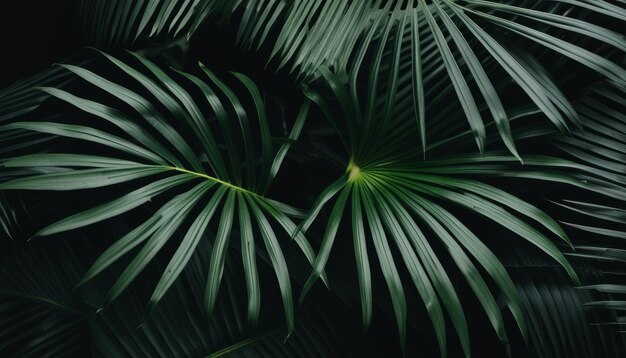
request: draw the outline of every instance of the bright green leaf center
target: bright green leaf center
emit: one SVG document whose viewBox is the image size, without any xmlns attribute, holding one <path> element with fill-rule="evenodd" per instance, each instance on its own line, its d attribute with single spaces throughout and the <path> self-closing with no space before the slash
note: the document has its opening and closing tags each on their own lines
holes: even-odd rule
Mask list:
<svg viewBox="0 0 626 358">
<path fill-rule="evenodd" d="M 357 180 L 359 178 L 361 171 L 361 169 L 356 165 L 352 163 L 351 163 L 348 165 L 347 172 L 349 172 L 349 176 L 348 180 L 352 182 L 353 181 Z"/>
</svg>

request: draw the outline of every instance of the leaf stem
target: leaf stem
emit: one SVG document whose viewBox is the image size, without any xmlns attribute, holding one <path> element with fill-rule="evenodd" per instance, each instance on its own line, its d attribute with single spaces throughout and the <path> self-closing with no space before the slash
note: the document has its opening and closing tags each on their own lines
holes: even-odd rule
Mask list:
<svg viewBox="0 0 626 358">
<path fill-rule="evenodd" d="M 252 195 L 256 197 L 263 197 L 258 194 L 254 192 L 222 180 L 209 175 L 192 171 L 182 168 L 177 167 L 165 166 L 166 169 L 180 172 L 202 178 L 208 180 L 212 181 L 219 184 L 246 194 Z"/>
</svg>

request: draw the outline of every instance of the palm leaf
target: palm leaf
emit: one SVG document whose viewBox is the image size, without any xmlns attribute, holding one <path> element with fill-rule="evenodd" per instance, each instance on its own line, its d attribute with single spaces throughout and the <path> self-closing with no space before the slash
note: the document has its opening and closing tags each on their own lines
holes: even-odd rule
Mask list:
<svg viewBox="0 0 626 358">
<path fill-rule="evenodd" d="M 270 59 L 279 58 L 279 69 L 291 62 L 291 72 L 296 71 L 309 81 L 322 75 L 319 68 L 325 67 L 338 74 L 348 74 L 354 90 L 363 82 L 357 78 L 363 72 L 369 89 L 378 85 L 378 78 L 387 77 L 388 96 L 395 98 L 397 88 L 399 98 L 413 97 L 396 105 L 413 105 L 412 117 L 417 119 L 422 147 L 426 147 L 425 98 L 435 94 L 449 102 L 448 94 L 456 94 L 472 129 L 479 149 L 484 150 L 486 136 L 483 125 L 492 118 L 505 144 L 512 154 L 517 155 L 506 111 L 498 94 L 502 85 L 491 82 L 490 73 L 499 66 L 513 79 L 552 123 L 565 133 L 569 132 L 569 122 L 579 126 L 578 115 L 555 84 L 541 72 L 541 66 L 528 61 L 543 48 L 551 49 L 560 55 L 578 62 L 623 85 L 626 80 L 626 72 L 612 61 L 583 48 L 592 39 L 610 45 L 618 51 L 624 52 L 623 35 L 590 22 L 584 16 L 589 13 L 607 15 L 623 21 L 616 6 L 606 4 L 599 5 L 580 1 L 556 1 L 551 7 L 536 3 L 472 1 L 439 0 L 428 3 L 423 0 L 397 1 L 338 1 L 310 0 L 293 2 L 289 1 L 259 0 L 247 4 L 240 26 L 239 37 L 241 45 L 264 44 L 270 31 L 277 32 Z M 514 51 L 509 47 L 518 41 L 519 35 L 540 46 Z M 442 93 L 439 87 L 441 74 L 450 79 L 451 85 Z M 578 36 L 570 42 L 553 35 L 551 31 L 567 35 L 574 34 Z M 564 13 L 584 8 L 580 19 L 569 17 Z M 525 20 L 539 25 L 540 30 L 524 25 Z M 282 22 L 277 20 L 278 12 L 286 19 Z M 488 109 L 490 119 L 485 117 L 484 108 Z M 395 104 L 388 102 L 388 111 Z M 434 126 L 434 117 L 428 120 Z"/>
<path fill-rule="evenodd" d="M 235 217 L 246 234 L 260 233 L 264 245 L 255 243 L 254 236 L 244 238 L 250 245 L 262 247 L 270 255 L 282 294 L 288 330 L 292 332 L 294 319 L 290 278 L 279 243 L 281 230 L 291 234 L 296 226 L 281 209 L 284 205 L 268 199 L 262 195 L 271 180 L 272 157 L 276 152 L 270 137 L 264 102 L 257 87 L 244 75 L 236 75 L 253 99 L 254 110 L 246 111 L 230 89 L 206 68 L 201 66 L 207 81 L 189 74 L 181 74 L 187 82 L 180 84 L 149 60 L 133 54 L 140 69 L 105 54 L 114 65 L 141 84 L 143 91 L 153 95 L 167 112 L 158 111 L 141 93 L 119 85 L 83 67 L 64 65 L 66 69 L 91 84 L 104 90 L 137 111 L 131 114 L 56 88 L 43 88 L 45 92 L 94 116 L 98 123 L 93 127 L 57 122 L 17 122 L 4 126 L 3 130 L 18 129 L 52 134 L 111 150 L 110 156 L 66 153 L 30 154 L 5 160 L 2 164 L 6 171 L 14 168 L 59 170 L 48 174 L 24 176 L 0 184 L 1 190 L 51 190 L 60 191 L 105 188 L 120 184 L 138 188 L 100 205 L 65 218 L 40 230 L 38 236 L 52 235 L 98 223 L 126 213 L 154 199 L 161 205 L 152 216 L 109 247 L 90 268 L 81 282 L 92 279 L 134 248 L 142 247 L 106 295 L 105 306 L 117 298 L 136 278 L 175 233 L 186 232 L 156 288 L 150 301 L 149 308 L 155 306 L 186 265 L 216 213 L 221 217 L 205 297 L 205 306 L 210 315 L 219 289 L 226 252 Z M 250 157 L 242 158 L 232 144 L 237 138 L 237 130 L 230 125 L 232 112 L 238 114 L 241 133 L 247 138 L 255 131 L 260 131 L 262 162 Z M 251 252 L 246 254 L 249 295 L 258 299 L 258 281 Z M 215 115 L 228 151 L 222 150 L 216 143 L 213 129 L 205 118 Z M 191 98 L 190 90 L 201 91 L 213 111 L 205 114 Z M 310 262 L 314 261 L 314 253 L 303 235 L 297 235 L 295 241 Z M 185 140 L 178 130 L 179 125 L 196 136 L 193 141 Z M 257 320 L 258 306 L 251 303 L 249 317 L 253 324 Z M 168 121 L 168 115 L 173 115 L 179 122 Z M 254 141 L 246 142 L 245 146 L 254 146 Z M 247 154 L 255 150 L 247 148 Z"/>
</svg>

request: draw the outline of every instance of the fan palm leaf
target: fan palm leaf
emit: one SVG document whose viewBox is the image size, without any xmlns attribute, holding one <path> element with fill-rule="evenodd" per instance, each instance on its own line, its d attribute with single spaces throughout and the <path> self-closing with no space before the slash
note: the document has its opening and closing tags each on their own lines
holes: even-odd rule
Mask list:
<svg viewBox="0 0 626 358">
<path fill-rule="evenodd" d="M 319 196 L 308 215 L 298 228 L 303 233 L 316 221 L 322 208 L 336 198 L 325 225 L 323 240 L 310 277 L 303 290 L 301 300 L 322 273 L 329 258 L 338 229 L 350 211 L 352 230 L 361 296 L 363 320 L 366 329 L 371 320 L 372 304 L 371 273 L 367 246 L 373 245 L 392 300 L 402 344 L 406 328 L 407 304 L 398 269 L 400 264 L 394 260 L 391 247 L 396 247 L 416 289 L 424 302 L 438 338 L 440 350 L 444 355 L 446 348 L 444 310 L 448 312 L 466 355 L 470 354 L 468 329 L 461 304 L 440 255 L 433 247 L 441 244 L 473 290 L 500 339 L 507 341 L 500 309 L 480 272 L 484 270 L 497 285 L 523 334 L 526 330 L 515 286 L 498 257 L 462 222 L 438 201 L 461 207 L 502 225 L 526 240 L 557 261 L 574 281 L 579 282 L 576 274 L 555 243 L 545 234 L 530 225 L 529 221 L 535 222 L 571 247 L 571 242 L 559 224 L 540 209 L 510 194 L 469 177 L 509 176 L 551 181 L 561 181 L 577 186 L 584 186 L 580 180 L 550 170 L 560 167 L 576 170 L 576 164 L 554 158 L 524 156 L 524 170 L 516 166 L 516 157 L 493 153 L 481 155 L 465 154 L 419 161 L 420 152 L 410 146 L 414 130 L 403 121 L 389 116 L 381 105 L 383 113 L 368 104 L 376 98 L 367 99 L 364 110 L 358 108 L 358 102 L 334 75 L 322 68 L 322 72 L 342 110 L 340 120 L 331 110 L 332 104 L 318 93 L 309 91 L 308 96 L 317 103 L 339 133 L 349 157 L 345 174 L 326 188 Z"/>
</svg>

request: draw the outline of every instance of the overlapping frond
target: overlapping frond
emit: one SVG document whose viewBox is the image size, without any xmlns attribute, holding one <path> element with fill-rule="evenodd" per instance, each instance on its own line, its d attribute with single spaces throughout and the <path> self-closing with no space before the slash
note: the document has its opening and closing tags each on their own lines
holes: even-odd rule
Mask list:
<svg viewBox="0 0 626 358">
<path fill-rule="evenodd" d="M 279 29 L 270 58 L 279 58 L 279 69 L 291 62 L 291 69 L 310 79 L 320 77 L 320 67 L 326 67 L 338 74 L 348 74 L 354 86 L 384 86 L 393 88 L 393 94 L 402 99 L 399 103 L 414 106 L 413 117 L 417 119 L 423 149 L 426 145 L 426 110 L 425 98 L 449 101 L 450 95 L 458 98 L 481 151 L 485 149 L 485 124 L 493 120 L 504 142 L 513 155 L 517 153 L 512 137 L 506 108 L 499 94 L 503 83 L 493 83 L 493 70 L 500 69 L 507 73 L 554 125 L 567 134 L 571 124 L 580 125 L 577 113 L 531 52 L 516 45 L 522 37 L 540 48 L 546 48 L 592 69 L 623 86 L 626 82 L 626 72 L 618 65 L 582 46 L 591 40 L 602 42 L 621 52 L 625 51 L 623 35 L 586 21 L 567 16 L 567 12 L 581 10 L 623 20 L 617 6 L 579 1 L 556 1 L 547 6 L 537 3 L 439 0 L 379 1 L 314 1 L 250 1 L 242 20 L 239 36 L 243 44 L 263 43 L 272 29 Z M 583 36 L 574 43 L 557 35 L 562 33 Z M 441 87 L 441 75 L 450 79 L 449 84 Z M 282 24 L 277 19 L 279 13 L 284 13 Z"/>
</svg>

